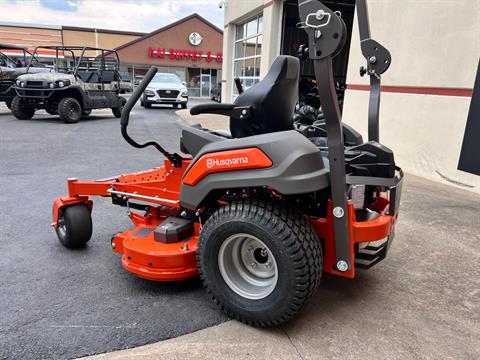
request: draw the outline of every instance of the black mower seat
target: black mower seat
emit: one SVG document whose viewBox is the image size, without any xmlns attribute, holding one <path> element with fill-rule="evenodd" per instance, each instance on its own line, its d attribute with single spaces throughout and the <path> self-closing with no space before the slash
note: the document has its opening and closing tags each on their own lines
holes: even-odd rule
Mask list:
<svg viewBox="0 0 480 360">
<path fill-rule="evenodd" d="M 299 61 L 296 57 L 282 55 L 277 57 L 266 76 L 258 83 L 241 93 L 232 104 L 217 104 L 213 103 L 197 105 L 189 111 L 193 115 L 205 113 L 222 114 L 230 117 L 230 131 L 233 138 L 238 138 L 293 129 L 293 117 L 295 105 L 298 99 Z"/>
</svg>

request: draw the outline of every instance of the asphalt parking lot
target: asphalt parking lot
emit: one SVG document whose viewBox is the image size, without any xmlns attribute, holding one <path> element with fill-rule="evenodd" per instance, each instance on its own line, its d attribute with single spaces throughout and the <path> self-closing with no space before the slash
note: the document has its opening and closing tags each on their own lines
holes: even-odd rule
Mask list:
<svg viewBox="0 0 480 360">
<path fill-rule="evenodd" d="M 6 111 L 0 111 L 0 255 L 0 358 L 23 359 L 63 359 L 127 348 L 171 338 L 220 323 L 227 320 L 214 306 L 196 279 L 177 283 L 155 283 L 142 280 L 123 270 L 118 256 L 110 251 L 111 234 L 132 226 L 123 208 L 112 206 L 107 199 L 95 199 L 93 215 L 94 234 L 86 249 L 71 251 L 60 246 L 51 227 L 51 206 L 53 199 L 66 193 L 65 178 L 94 179 L 159 166 L 162 156 L 154 149 L 133 149 L 121 138 L 118 119 L 111 117 L 109 112 L 100 112 L 77 124 L 65 125 L 55 117 L 43 115 L 27 121 L 16 120 Z M 472 193 L 407 175 L 403 192 L 400 219 L 388 258 L 371 270 L 359 273 L 354 281 L 327 276 L 319 291 L 302 313 L 280 329 L 262 330 L 261 334 L 284 333 L 300 358 L 393 359 L 472 359 L 480 357 L 480 274 L 478 266 L 480 259 L 480 197 Z M 172 108 L 146 110 L 136 107 L 131 115 L 131 135 L 140 140 L 155 138 L 171 149 L 178 148 L 179 122 Z M 272 344 L 257 344 L 261 348 L 242 348 L 243 358 L 265 358 Z M 182 349 L 192 358 L 196 357 L 189 342 L 183 348 L 178 344 L 173 358 L 180 358 Z M 197 344 L 198 353 L 209 352 Z M 222 342 L 215 338 L 211 344 Z"/>
<path fill-rule="evenodd" d="M 96 199 L 93 214 L 94 233 L 87 248 L 75 251 L 67 250 L 60 245 L 50 225 L 52 200 L 66 193 L 66 178 L 93 179 L 146 169 L 163 164 L 161 154 L 152 149 L 134 149 L 123 140 L 120 133 L 119 119 L 112 117 L 110 110 L 94 111 L 89 118 L 73 125 L 64 124 L 58 118 L 45 113 L 26 121 L 16 120 L 4 106 L 0 113 L 0 187 L 2 194 L 0 198 L 1 229 L 0 252 L 3 256 L 0 262 L 0 358 L 25 359 L 52 359 L 69 358 L 140 345 L 180 335 L 224 321 L 225 317 L 217 311 L 197 280 L 174 283 L 156 283 L 142 280 L 124 271 L 117 255 L 111 252 L 110 241 L 112 234 L 132 226 L 124 208 L 113 206 L 105 199 Z M 173 108 L 145 109 L 136 106 L 131 117 L 131 132 L 133 137 L 140 140 L 155 138 L 171 149 L 177 148 L 180 126 Z"/>
</svg>

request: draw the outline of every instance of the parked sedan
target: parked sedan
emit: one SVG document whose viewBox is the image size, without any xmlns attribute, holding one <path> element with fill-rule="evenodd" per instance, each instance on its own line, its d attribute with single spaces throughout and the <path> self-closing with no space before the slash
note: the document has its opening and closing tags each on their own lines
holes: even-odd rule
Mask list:
<svg viewBox="0 0 480 360">
<path fill-rule="evenodd" d="M 148 109 L 154 104 L 172 104 L 173 107 L 177 107 L 180 105 L 184 110 L 187 106 L 188 99 L 186 83 L 181 81 L 177 75 L 168 73 L 157 73 L 149 84 L 144 93 L 141 100 L 141 105 Z"/>
</svg>

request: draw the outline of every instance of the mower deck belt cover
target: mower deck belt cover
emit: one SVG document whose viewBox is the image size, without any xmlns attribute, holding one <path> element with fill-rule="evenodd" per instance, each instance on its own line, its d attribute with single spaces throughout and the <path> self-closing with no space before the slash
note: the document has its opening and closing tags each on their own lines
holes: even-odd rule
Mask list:
<svg viewBox="0 0 480 360">
<path fill-rule="evenodd" d="M 154 232 L 154 240 L 159 242 L 166 243 L 172 243 L 179 242 L 184 239 L 193 235 L 194 233 L 194 221 L 177 217 L 167 217 L 158 227 Z"/>
</svg>

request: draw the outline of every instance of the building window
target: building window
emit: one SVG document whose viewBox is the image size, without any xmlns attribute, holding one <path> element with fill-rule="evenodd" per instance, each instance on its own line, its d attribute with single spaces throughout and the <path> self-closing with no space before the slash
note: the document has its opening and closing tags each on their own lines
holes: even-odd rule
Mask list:
<svg viewBox="0 0 480 360">
<path fill-rule="evenodd" d="M 236 77 L 240 78 L 244 89 L 247 89 L 259 81 L 260 73 L 262 39 L 263 25 L 263 15 L 259 15 L 254 18 L 241 24 L 236 25 L 235 33 L 234 54 L 234 78 Z M 233 92 L 235 98 L 239 94 L 235 86 L 234 85 Z"/>
</svg>

